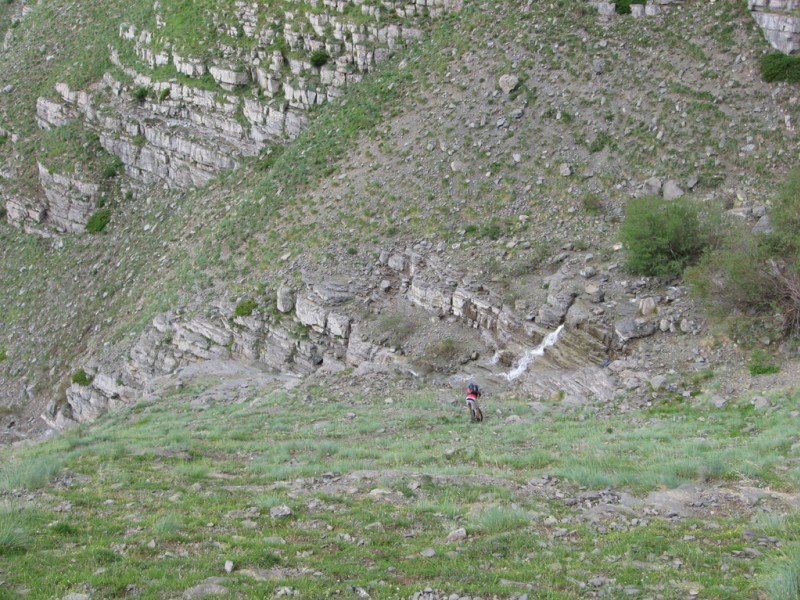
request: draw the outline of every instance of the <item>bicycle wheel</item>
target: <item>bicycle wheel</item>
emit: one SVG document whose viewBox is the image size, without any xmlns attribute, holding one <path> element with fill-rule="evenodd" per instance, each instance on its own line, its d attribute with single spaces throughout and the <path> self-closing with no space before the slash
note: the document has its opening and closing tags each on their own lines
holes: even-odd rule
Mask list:
<svg viewBox="0 0 800 600">
<path fill-rule="evenodd" d="M 483 415 L 482 411 L 480 407 L 476 407 L 474 411 L 474 420 L 477 422 L 482 422 L 483 420 Z"/>
</svg>

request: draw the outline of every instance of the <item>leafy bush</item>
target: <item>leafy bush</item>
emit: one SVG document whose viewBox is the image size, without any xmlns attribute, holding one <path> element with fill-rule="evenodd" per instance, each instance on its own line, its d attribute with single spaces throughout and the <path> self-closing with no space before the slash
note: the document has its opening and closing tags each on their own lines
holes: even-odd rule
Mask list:
<svg viewBox="0 0 800 600">
<path fill-rule="evenodd" d="M 87 222 L 85 229 L 87 233 L 93 234 L 102 232 L 110 221 L 110 210 L 106 208 L 102 208 L 94 213 Z"/>
<path fill-rule="evenodd" d="M 615 10 L 616 14 L 631 14 L 631 4 L 645 4 L 645 0 L 614 0 Z"/>
<path fill-rule="evenodd" d="M 633 273 L 651 276 L 668 277 L 680 275 L 686 267 L 700 258 L 710 239 L 710 233 L 702 219 L 700 207 L 697 203 L 684 199 L 668 201 L 658 197 L 645 196 L 632 199 L 625 208 L 625 215 L 620 228 L 620 237 L 626 248 L 628 270 Z"/>
<path fill-rule="evenodd" d="M 759 323 L 757 328 L 741 323 L 735 323 L 741 331 L 769 328 L 778 335 L 791 335 L 800 333 L 800 169 L 795 169 L 789 175 L 769 213 L 774 232 L 767 235 L 755 234 L 744 226 L 728 227 L 726 235 L 715 250 L 706 254 L 696 267 L 688 270 L 686 276 L 693 291 L 724 321 L 731 325 L 743 317 Z M 782 317 L 782 332 L 776 331 L 778 325 L 772 317 L 777 313 Z M 759 337 L 748 334 L 747 338 Z"/>
<path fill-rule="evenodd" d="M 778 365 L 772 363 L 772 358 L 768 353 L 763 350 L 755 350 L 752 354 L 748 363 L 748 369 L 751 375 L 758 375 L 775 373 L 779 372 L 780 368 Z"/>
<path fill-rule="evenodd" d="M 760 64 L 760 71 L 762 79 L 766 82 L 776 82 L 783 81 L 791 83 L 795 83 L 800 82 L 800 57 L 787 55 L 780 52 L 773 52 L 762 57 Z"/>
<path fill-rule="evenodd" d="M 247 298 L 242 300 L 236 305 L 235 310 L 235 316 L 239 317 L 243 317 L 250 316 L 258 306 L 257 302 L 251 298 Z"/>
<path fill-rule="evenodd" d="M 74 383 L 85 387 L 91 384 L 94 378 L 87 374 L 83 368 L 81 368 L 72 375 L 71 380 Z"/>
<path fill-rule="evenodd" d="M 788 175 L 769 211 L 770 223 L 774 229 L 774 233 L 766 240 L 775 256 L 783 256 L 787 258 L 800 256 L 800 168 L 794 168 Z"/>
<path fill-rule="evenodd" d="M 325 65 L 329 61 L 330 57 L 327 52 L 323 49 L 320 49 L 313 51 L 310 57 L 310 62 L 313 67 L 318 69 Z"/>
<path fill-rule="evenodd" d="M 733 226 L 718 247 L 704 255 L 697 265 L 687 270 L 685 276 L 694 294 L 706 303 L 708 307 L 720 314 L 725 314 L 735 310 L 753 314 L 770 308 L 776 299 L 773 285 L 764 267 L 767 256 L 766 250 L 761 240 L 750 233 L 742 226 Z"/>
<path fill-rule="evenodd" d="M 133 99 L 140 103 L 144 102 L 149 94 L 149 89 L 144 86 L 139 86 L 133 90 L 131 94 Z"/>
</svg>

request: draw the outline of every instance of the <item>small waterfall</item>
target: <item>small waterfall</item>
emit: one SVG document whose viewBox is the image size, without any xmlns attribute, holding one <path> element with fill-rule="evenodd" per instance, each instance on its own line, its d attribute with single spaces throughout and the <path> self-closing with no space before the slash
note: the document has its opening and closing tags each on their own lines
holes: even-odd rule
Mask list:
<svg viewBox="0 0 800 600">
<path fill-rule="evenodd" d="M 545 349 L 555 344 L 564 326 L 562 323 L 555 331 L 548 334 L 538 346 L 525 354 L 519 362 L 517 366 L 507 373 L 502 375 L 509 381 L 515 380 L 527 370 L 531 362 L 537 357 L 543 356 Z"/>
</svg>

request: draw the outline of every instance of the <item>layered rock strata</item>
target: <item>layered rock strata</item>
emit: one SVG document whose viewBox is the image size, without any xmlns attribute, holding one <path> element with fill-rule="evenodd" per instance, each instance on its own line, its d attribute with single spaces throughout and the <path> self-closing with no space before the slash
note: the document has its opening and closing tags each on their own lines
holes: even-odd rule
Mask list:
<svg viewBox="0 0 800 600">
<path fill-rule="evenodd" d="M 800 0 L 748 0 L 748 7 L 757 23 L 762 29 L 767 40 L 775 49 L 788 54 L 795 54 L 800 53 L 800 17 L 796 13 L 800 5 Z"/>
<path fill-rule="evenodd" d="M 43 415 L 51 426 L 63 427 L 65 423 L 88 420 L 136 397 L 152 380 L 193 362 L 218 359 L 256 362 L 285 373 L 308 374 L 321 367 L 336 370 L 348 367 L 383 366 L 407 361 L 401 351 L 369 337 L 367 323 L 359 319 L 357 307 L 374 304 L 388 306 L 403 302 L 444 319 L 453 319 L 473 329 L 492 347 L 520 355 L 538 344 L 550 330 L 546 326 L 521 315 L 483 285 L 450 272 L 436 260 L 412 250 L 383 253 L 379 261 L 380 268 L 370 282 L 330 281 L 306 282 L 305 289 L 295 292 L 286 284 L 280 285 L 277 305 L 264 307 L 247 316 L 235 316 L 234 306 L 223 303 L 203 315 L 163 314 L 157 317 L 132 348 L 125 363 L 112 369 L 99 369 L 89 387 L 75 384 L 67 391 L 66 404 Z M 555 290 L 544 304 L 554 312 L 561 309 L 564 328 L 557 344 L 546 352 L 548 365 L 561 368 L 584 368 L 607 361 L 613 340 L 611 329 L 588 309 L 588 303 L 576 292 Z M 573 289 L 569 278 L 550 278 L 553 288 Z M 565 296 L 571 299 L 567 308 L 559 300 Z"/>
</svg>

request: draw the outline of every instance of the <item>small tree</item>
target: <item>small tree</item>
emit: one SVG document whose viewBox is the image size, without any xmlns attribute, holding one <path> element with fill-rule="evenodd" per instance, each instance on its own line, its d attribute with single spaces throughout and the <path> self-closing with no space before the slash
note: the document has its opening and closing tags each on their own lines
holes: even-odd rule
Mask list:
<svg viewBox="0 0 800 600">
<path fill-rule="evenodd" d="M 630 200 L 625 209 L 625 215 L 620 228 L 620 237 L 626 248 L 627 268 L 630 272 L 649 276 L 670 277 L 680 275 L 686 266 L 696 261 L 701 255 L 708 242 L 709 238 L 704 226 L 699 205 L 685 198 L 668 201 L 658 197 L 645 196 Z"/>
</svg>

